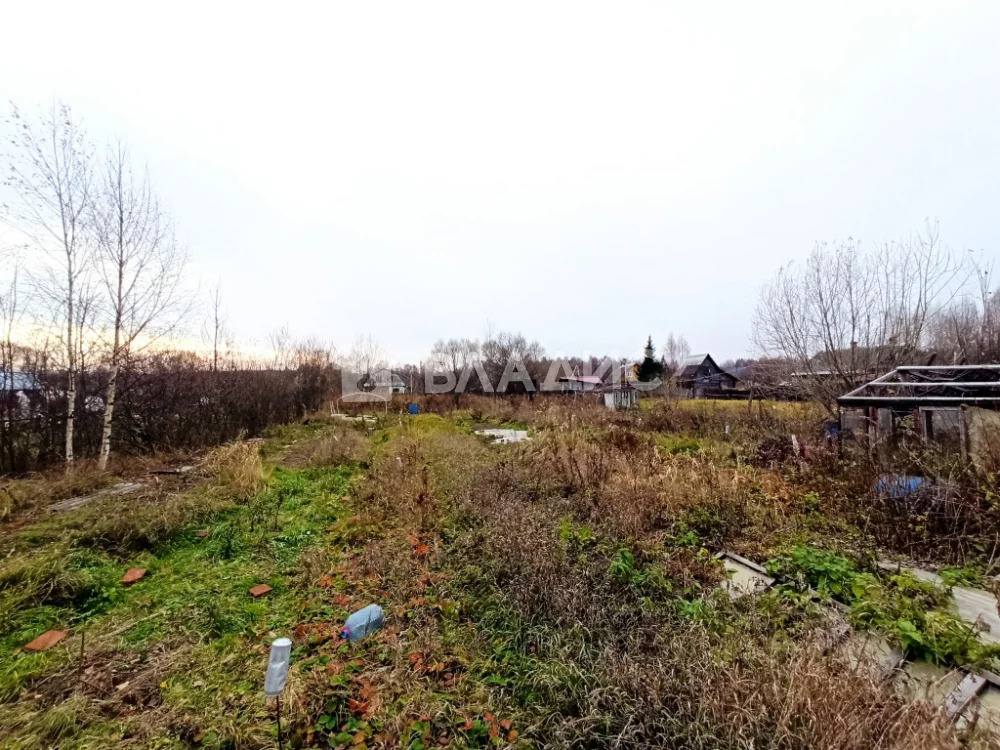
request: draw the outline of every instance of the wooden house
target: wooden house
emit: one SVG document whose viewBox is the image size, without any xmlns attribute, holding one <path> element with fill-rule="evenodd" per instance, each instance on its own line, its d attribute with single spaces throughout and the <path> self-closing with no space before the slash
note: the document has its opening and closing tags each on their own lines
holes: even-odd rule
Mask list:
<svg viewBox="0 0 1000 750">
<path fill-rule="evenodd" d="M 710 398 L 723 392 L 728 393 L 736 388 L 739 378 L 723 370 L 709 354 L 698 354 L 687 358 L 682 363 L 675 377 L 676 384 L 684 396 L 691 398 Z"/>
</svg>

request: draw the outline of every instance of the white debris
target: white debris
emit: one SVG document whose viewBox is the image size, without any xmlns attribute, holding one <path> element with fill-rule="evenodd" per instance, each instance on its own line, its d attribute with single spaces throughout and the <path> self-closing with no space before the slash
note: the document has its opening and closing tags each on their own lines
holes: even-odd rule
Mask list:
<svg viewBox="0 0 1000 750">
<path fill-rule="evenodd" d="M 491 438 L 493 443 L 501 444 L 514 443 L 529 440 L 527 430 L 499 429 L 491 428 L 487 429 L 476 430 L 475 434 L 487 436 Z"/>
<path fill-rule="evenodd" d="M 721 586 L 733 599 L 748 595 L 758 593 L 768 588 L 774 584 L 774 579 L 766 574 L 764 568 L 751 561 L 729 552 L 723 552 L 715 556 L 723 562 L 728 578 Z"/>
</svg>

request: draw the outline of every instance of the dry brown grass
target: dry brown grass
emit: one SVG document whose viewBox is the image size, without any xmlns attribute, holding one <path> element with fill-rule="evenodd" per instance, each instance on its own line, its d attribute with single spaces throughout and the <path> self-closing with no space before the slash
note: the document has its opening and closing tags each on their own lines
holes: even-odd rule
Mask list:
<svg viewBox="0 0 1000 750">
<path fill-rule="evenodd" d="M 961 748 L 953 726 L 930 706 L 905 702 L 870 672 L 823 653 L 805 635 L 818 625 L 813 616 L 778 598 L 736 603 L 703 595 L 715 586 L 721 574 L 706 551 L 727 547 L 766 557 L 782 540 L 826 523 L 803 514 L 806 473 L 794 465 L 773 471 L 715 453 L 673 455 L 658 448 L 653 431 L 636 427 L 647 416 L 588 411 L 556 403 L 538 407 L 533 441 L 497 448 L 453 431 L 398 431 L 378 448 L 357 496 L 387 535 L 359 557 L 359 571 L 391 601 L 419 601 L 418 573 L 424 565 L 446 574 L 436 593 L 463 601 L 469 620 L 503 663 L 524 664 L 507 674 L 509 691 L 521 697 L 532 722 L 523 733 L 542 747 L 822 748 Z M 442 710 L 415 683 L 411 665 L 402 662 L 390 670 L 389 694 L 424 696 L 407 705 L 405 716 Z M 446 660 L 435 621 L 420 621 L 420 649 Z M 634 553 L 636 578 L 625 581 L 611 569 L 622 547 Z M 720 415 L 694 415 L 704 421 L 691 429 L 725 436 Z M 429 556 L 421 561 L 407 554 L 406 534 L 423 546 Z M 697 533 L 696 546 L 677 545 L 676 538 L 684 531 Z M 518 419 L 518 406 L 506 405 L 492 415 Z M 679 614 L 685 601 L 699 614 Z"/>
<path fill-rule="evenodd" d="M 263 465 L 260 453 L 259 441 L 244 441 L 240 440 L 219 447 L 210 453 L 206 461 L 206 470 L 214 479 L 214 485 L 218 490 L 240 502 L 247 502 L 262 490 L 265 480 Z"/>
<path fill-rule="evenodd" d="M 356 463 L 364 460 L 368 452 L 368 441 L 355 430 L 348 427 L 332 428 L 330 434 L 309 443 L 300 450 L 304 465 L 315 467 L 322 467 L 346 463 Z M 285 463 L 296 466 L 296 459 Z"/>
<path fill-rule="evenodd" d="M 61 469 L 21 478 L 14 478 L 0 481 L 0 523 L 14 521 L 17 517 L 33 511 L 41 510 L 57 501 L 93 492 L 114 482 L 114 475 L 109 472 L 98 472 L 93 462 L 80 462 L 69 471 Z"/>
<path fill-rule="evenodd" d="M 711 661 L 712 639 L 696 630 L 664 637 L 660 648 L 647 654 L 603 652 L 595 668 L 599 686 L 585 695 L 578 719 L 555 727 L 549 745 L 569 747 L 598 731 L 613 745 L 624 747 L 747 748 L 773 748 L 811 750 L 933 749 L 940 750 L 963 747 L 950 723 L 935 707 L 922 703 L 907 703 L 870 669 L 851 669 L 846 663 L 808 646 L 782 648 L 755 641 L 744 643 L 740 658 L 723 663 Z"/>
</svg>

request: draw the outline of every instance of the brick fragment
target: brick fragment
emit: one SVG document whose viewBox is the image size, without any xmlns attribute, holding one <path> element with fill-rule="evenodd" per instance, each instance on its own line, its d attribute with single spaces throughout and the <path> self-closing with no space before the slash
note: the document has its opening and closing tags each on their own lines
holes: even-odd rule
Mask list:
<svg viewBox="0 0 1000 750">
<path fill-rule="evenodd" d="M 25 651 L 38 652 L 48 650 L 66 637 L 66 631 L 54 630 L 50 630 L 39 636 L 24 646 Z"/>
<path fill-rule="evenodd" d="M 133 584 L 144 577 L 147 573 L 147 569 L 137 568 L 130 568 L 121 579 L 121 583 L 127 586 Z"/>
</svg>

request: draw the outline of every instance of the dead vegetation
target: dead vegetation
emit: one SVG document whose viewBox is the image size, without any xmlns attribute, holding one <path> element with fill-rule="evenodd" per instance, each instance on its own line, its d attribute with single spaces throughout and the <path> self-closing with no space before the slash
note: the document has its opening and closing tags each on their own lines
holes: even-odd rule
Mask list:
<svg viewBox="0 0 1000 750">
<path fill-rule="evenodd" d="M 270 638 L 292 634 L 296 650 L 285 705 L 286 735 L 293 746 L 407 747 L 514 745 L 545 747 L 826 748 L 945 748 L 983 745 L 986 740 L 960 734 L 933 705 L 905 701 L 871 669 L 854 666 L 820 646 L 824 620 L 811 596 L 792 586 L 734 602 L 716 590 L 724 574 L 713 553 L 728 548 L 762 561 L 803 542 L 873 555 L 887 530 L 863 464 L 838 463 L 808 410 L 661 405 L 628 415 L 565 401 L 483 401 L 472 411 L 382 419 L 368 429 L 322 419 L 275 430 L 267 442 L 226 445 L 213 453 L 193 487 L 159 486 L 127 498 L 108 498 L 18 529 L 4 541 L 12 552 L 0 567 L 0 645 L 10 653 L 47 626 L 70 627 L 68 645 L 0 670 L 0 699 L 16 708 L 0 724 L 0 737 L 22 747 L 96 747 L 111 735 L 119 746 L 162 747 L 168 736 L 185 746 L 262 748 L 274 745 L 273 723 L 258 686 Z M 339 642 L 337 629 L 349 612 L 374 601 L 388 610 L 387 627 L 354 645 Z M 493 446 L 471 434 L 480 425 L 528 427 L 531 441 Z M 123 592 L 117 583 L 125 565 L 152 568 L 150 581 Z M 797 456 L 762 452 L 762 448 L 791 433 L 807 448 Z M 74 650 L 85 627 L 93 636 L 80 683 Z M 264 600 L 250 600 L 246 588 L 265 581 L 274 589 Z M 962 510 L 979 516 L 977 535 L 988 529 L 986 507 Z"/>
</svg>

